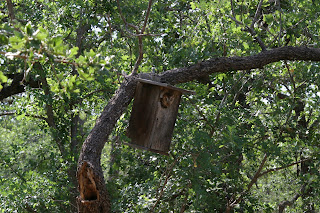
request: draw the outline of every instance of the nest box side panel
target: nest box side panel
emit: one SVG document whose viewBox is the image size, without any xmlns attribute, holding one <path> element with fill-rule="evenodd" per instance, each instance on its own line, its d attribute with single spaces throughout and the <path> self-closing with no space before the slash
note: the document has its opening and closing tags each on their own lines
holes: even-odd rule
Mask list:
<svg viewBox="0 0 320 213">
<path fill-rule="evenodd" d="M 131 143 L 140 146 L 144 147 L 149 148 L 150 134 L 152 131 L 152 127 L 154 122 L 157 104 L 157 100 L 153 97 L 159 96 L 159 90 L 157 86 L 142 83 L 138 83 L 135 94 L 132 111 L 129 123 L 129 126 L 127 130 L 127 136 L 131 139 Z"/>
<path fill-rule="evenodd" d="M 150 137 L 152 143 L 150 148 L 154 150 L 158 150 L 166 153 L 169 151 L 174 127 L 178 111 L 178 109 L 182 92 L 163 87 L 160 87 L 160 92 L 158 97 L 156 117 Z"/>
</svg>

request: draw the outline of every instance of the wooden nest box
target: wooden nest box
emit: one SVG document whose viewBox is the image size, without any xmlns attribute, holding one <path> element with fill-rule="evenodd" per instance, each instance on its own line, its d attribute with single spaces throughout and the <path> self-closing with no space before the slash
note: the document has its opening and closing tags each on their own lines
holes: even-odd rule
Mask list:
<svg viewBox="0 0 320 213">
<path fill-rule="evenodd" d="M 174 87 L 164 83 L 139 78 L 135 93 L 132 111 L 128 129 L 127 130 L 127 136 L 132 140 L 128 145 L 137 148 L 151 151 L 162 154 L 167 154 L 170 148 L 171 140 L 176 119 L 179 105 L 182 93 L 194 93 L 190 91 Z"/>
</svg>

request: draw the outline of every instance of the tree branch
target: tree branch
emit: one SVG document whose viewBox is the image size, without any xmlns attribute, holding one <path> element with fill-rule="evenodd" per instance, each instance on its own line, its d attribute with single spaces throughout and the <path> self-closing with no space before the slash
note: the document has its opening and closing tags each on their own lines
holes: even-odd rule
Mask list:
<svg viewBox="0 0 320 213">
<path fill-rule="evenodd" d="M 290 200 L 286 200 L 282 202 L 278 205 L 278 212 L 280 213 L 284 212 L 286 207 L 289 206 L 293 205 L 293 204 L 298 198 L 306 193 L 305 190 L 305 189 L 307 185 L 308 184 L 303 184 L 301 188 L 300 187 L 300 191 L 289 201 Z"/>
<path fill-rule="evenodd" d="M 111 48 L 113 48 L 112 35 L 112 29 L 111 25 L 110 12 L 107 14 L 107 19 L 108 25 L 110 36 L 110 44 Z"/>
<path fill-rule="evenodd" d="M 148 18 L 150 13 L 152 4 L 152 0 L 149 0 L 147 11 L 144 22 L 143 26 L 141 30 L 141 34 L 143 34 L 146 28 L 147 22 L 148 22 Z"/>
<path fill-rule="evenodd" d="M 57 127 L 55 121 L 54 112 L 52 104 L 50 98 L 51 100 L 51 95 L 50 88 L 47 81 L 42 65 L 39 63 L 37 63 L 33 66 L 40 71 L 40 78 L 42 85 L 44 93 L 49 100 L 47 102 L 45 106 L 46 113 L 47 117 L 46 121 L 49 127 L 51 127 L 52 131 L 54 131 L 53 135 L 56 143 L 58 147 L 62 157 L 66 155 L 64 146 L 60 137 L 62 137 L 60 135 L 55 132 L 56 130 L 57 132 Z"/>
<path fill-rule="evenodd" d="M 118 11 L 122 20 L 123 21 L 128 32 L 130 32 L 130 30 L 128 30 L 127 26 L 128 28 L 128 26 L 134 29 L 134 30 L 139 32 L 139 28 L 136 26 L 130 23 L 128 23 L 122 13 L 122 10 L 120 6 L 119 0 L 117 0 L 117 3 Z"/>
<path fill-rule="evenodd" d="M 161 78 L 161 82 L 165 82 L 171 84 L 175 84 L 188 82 L 215 73 L 223 73 L 232 71 L 243 70 L 249 70 L 254 69 L 263 68 L 265 65 L 283 60 L 288 60 L 292 61 L 296 60 L 311 61 L 320 61 L 320 48 L 296 47 L 292 47 L 286 46 L 262 52 L 258 54 L 250 56 L 236 57 L 228 57 L 212 58 L 190 66 L 189 67 L 177 68 L 163 72 L 160 76 Z"/>
<path fill-rule="evenodd" d="M 8 164 L 11 162 L 8 163 L 5 159 L 2 159 L 2 162 L 9 167 L 11 171 L 15 174 L 17 175 L 15 176 L 17 176 L 25 183 L 28 181 L 22 176 L 24 175 L 22 175 L 15 169 L 10 165 L 12 164 Z"/>
<path fill-rule="evenodd" d="M 132 34 L 128 28 L 127 29 L 128 26 L 136 30 L 136 35 L 138 38 L 138 40 L 139 54 L 134 66 L 133 71 L 132 69 L 132 74 L 136 74 L 143 58 L 143 45 L 142 38 L 143 36 L 152 35 L 150 34 L 144 34 L 144 30 L 145 31 L 148 19 L 151 9 L 152 4 L 152 0 L 149 0 L 147 11 L 142 29 L 141 30 L 136 26 L 127 22 L 124 16 L 123 16 L 119 1 L 120 0 L 117 0 L 117 4 L 119 13 L 121 18 L 125 24 L 127 31 L 131 34 Z"/>
<path fill-rule="evenodd" d="M 313 159 L 307 158 L 290 164 L 284 166 L 271 169 L 265 171 L 259 174 L 258 177 L 259 178 L 264 175 L 268 174 L 268 173 L 277 171 L 290 167 L 303 162 L 310 161 Z"/>
<path fill-rule="evenodd" d="M 25 92 L 25 86 L 29 86 L 32 88 L 39 88 L 41 87 L 40 83 L 41 84 L 39 80 L 34 80 L 32 76 L 29 76 L 29 79 L 23 82 L 24 84 L 23 86 L 22 81 L 24 77 L 24 74 L 22 73 L 18 73 L 14 74 L 10 74 L 6 76 L 11 79 L 12 79 L 12 81 L 10 85 L 8 87 L 5 83 L 4 86 L 0 92 L 0 101 L 4 100 L 6 98 L 20 93 Z"/>
<path fill-rule="evenodd" d="M 254 39 L 259 45 L 261 47 L 262 51 L 266 51 L 267 48 L 259 36 L 257 36 L 257 34 L 254 29 L 254 28 L 247 27 L 243 30 L 249 32 Z"/>
<path fill-rule="evenodd" d="M 110 212 L 110 201 L 107 195 L 103 173 L 100 163 L 101 155 L 102 150 L 117 121 L 127 108 L 134 95 L 137 81 L 135 75 L 129 75 L 122 83 L 120 87 L 112 98 L 111 98 L 101 114 L 92 130 L 83 144 L 78 164 L 77 178 L 78 180 L 80 195 L 78 198 L 79 211 L 84 212 L 88 211 L 93 212 L 91 208 L 91 203 L 96 203 L 96 212 Z"/>
<path fill-rule="evenodd" d="M 228 204 L 226 211 L 226 212 L 230 212 L 231 210 L 232 209 L 242 200 L 244 195 L 250 190 L 254 183 L 256 183 L 256 182 L 259 177 L 259 175 L 265 164 L 267 160 L 268 156 L 269 155 L 265 154 L 262 161 L 261 162 L 259 167 L 254 176 L 251 180 L 246 190 L 242 192 L 238 198 L 239 199 L 234 200 L 231 204 Z"/>
<path fill-rule="evenodd" d="M 176 158 L 174 162 L 173 162 L 168 170 L 168 172 L 165 180 L 162 187 L 161 188 L 158 198 L 154 204 L 151 210 L 150 211 L 150 212 L 154 212 L 154 210 L 160 201 L 162 196 L 164 192 L 164 189 L 171 175 L 171 173 L 174 167 L 179 160 L 181 156 L 178 156 L 180 157 Z"/>
<path fill-rule="evenodd" d="M 257 7 L 255 14 L 255 15 L 250 26 L 251 29 L 254 29 L 254 24 L 258 21 L 258 17 L 261 16 L 261 8 L 263 1 L 264 0 L 260 0 Z"/>
<path fill-rule="evenodd" d="M 14 21 L 15 20 L 15 16 L 13 8 L 13 4 L 11 0 L 7 0 L 8 15 L 11 21 Z"/>
<path fill-rule="evenodd" d="M 258 35 L 257 37 L 257 34 L 255 30 L 254 29 L 254 25 L 258 20 L 259 14 L 261 17 L 261 8 L 263 1 L 264 0 L 260 0 L 257 7 L 254 18 L 253 19 L 251 23 L 250 27 L 244 24 L 243 22 L 239 21 L 235 18 L 235 13 L 234 15 L 232 0 L 231 1 L 232 12 L 233 16 L 227 16 L 231 19 L 236 22 L 237 25 L 241 25 L 245 26 L 244 32 L 245 31 L 249 32 L 254 39 L 259 45 L 261 47 L 262 51 L 266 51 L 267 48 L 266 47 L 264 43 Z"/>
<path fill-rule="evenodd" d="M 104 209 L 107 213 L 110 209 L 110 201 L 107 194 L 103 173 L 100 163 L 101 155 L 102 150 L 117 121 L 127 108 L 134 95 L 137 81 L 135 75 L 129 75 L 123 82 L 115 94 L 110 100 L 97 120 L 95 125 L 83 144 L 78 163 L 78 168 L 77 177 L 79 185 L 80 196 L 78 198 L 79 210 L 89 209 L 95 202 L 97 209 Z M 293 60 L 320 61 L 320 49 L 301 47 L 283 47 L 263 52 L 252 56 L 238 57 L 226 57 L 210 59 L 188 67 L 181 68 L 165 71 L 160 75 L 161 81 L 171 84 L 175 84 L 192 81 L 204 76 L 219 72 L 227 72 L 241 70 L 249 70 L 258 68 L 262 68 L 266 65 L 275 62 L 283 60 Z M 265 155 L 254 177 L 249 184 L 246 190 L 232 203 L 227 205 L 230 210 L 240 201 L 256 181 L 267 159 L 267 155 Z"/>
</svg>

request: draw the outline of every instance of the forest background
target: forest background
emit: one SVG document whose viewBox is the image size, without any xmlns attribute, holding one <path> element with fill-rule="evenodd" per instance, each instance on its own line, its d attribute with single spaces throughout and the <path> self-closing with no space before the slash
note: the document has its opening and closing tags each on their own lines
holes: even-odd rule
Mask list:
<svg viewBox="0 0 320 213">
<path fill-rule="evenodd" d="M 320 212 L 319 140 L 320 68 L 319 30 L 320 26 L 320 9 L 318 0 L 291 1 L 287 0 L 226 0 L 204 1 L 171 0 L 167 1 L 55 0 L 1 0 L 0 8 L 0 212 L 284 212 Z M 158 76 L 163 82 L 197 92 L 182 97 L 171 144 L 171 149 L 167 156 L 135 149 L 124 144 L 131 142 L 126 135 L 137 78 L 140 73 L 151 73 Z"/>
</svg>

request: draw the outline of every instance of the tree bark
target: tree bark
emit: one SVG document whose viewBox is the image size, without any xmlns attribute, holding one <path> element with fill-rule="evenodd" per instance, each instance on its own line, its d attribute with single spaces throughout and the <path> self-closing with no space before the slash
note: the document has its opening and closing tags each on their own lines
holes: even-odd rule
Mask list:
<svg viewBox="0 0 320 213">
<path fill-rule="evenodd" d="M 109 195 L 105 187 L 105 183 L 102 169 L 100 164 L 101 152 L 117 121 L 124 112 L 131 101 L 133 97 L 137 82 L 135 76 L 132 75 L 126 78 L 109 102 L 97 120 L 94 127 L 83 144 L 81 153 L 79 158 L 77 176 L 80 195 L 78 197 L 78 204 L 79 212 L 111 212 Z M 255 69 L 264 67 L 265 65 L 283 60 L 293 60 L 316 61 L 320 61 L 320 49 L 303 47 L 283 47 L 265 51 L 252 56 L 238 57 L 228 57 L 215 58 L 204 61 L 188 67 L 174 69 L 163 72 L 160 76 L 162 82 L 173 84 L 183 83 L 195 80 L 199 78 L 207 76 L 213 73 Z"/>
<path fill-rule="evenodd" d="M 119 117 L 123 114 L 133 97 L 136 86 L 136 77 L 132 75 L 125 79 L 115 94 L 110 100 L 99 118 L 98 118 L 94 127 L 83 144 L 78 164 L 77 176 L 80 195 L 78 198 L 78 204 L 79 212 L 83 212 L 87 213 L 92 212 L 111 212 L 109 196 L 105 187 L 105 183 L 102 169 L 100 164 L 101 152 Z"/>
<path fill-rule="evenodd" d="M 30 76 L 29 79 L 23 82 L 22 82 L 24 77 L 24 73 L 15 73 L 17 74 L 13 74 L 5 75 L 9 78 L 13 80 L 12 81 L 10 85 L 5 84 L 2 86 L 4 86 L 2 90 L 0 92 L 0 101 L 2 101 L 4 99 L 19 93 L 25 92 L 25 87 L 28 86 L 34 88 L 39 88 L 41 87 L 41 83 L 40 80 L 35 80 L 33 76 Z"/>
<path fill-rule="evenodd" d="M 7 0 L 8 15 L 11 21 L 13 21 L 15 18 L 15 16 L 13 8 L 14 7 L 12 1 L 11 0 Z"/>
<path fill-rule="evenodd" d="M 207 76 L 213 73 L 223 72 L 223 73 L 232 71 L 243 70 L 249 70 L 254 69 L 263 68 L 265 65 L 283 60 L 291 60 L 316 61 L 320 61 L 320 49 L 316 48 L 300 47 L 293 47 L 285 46 L 287 47 L 276 48 L 268 51 L 264 51 L 258 54 L 250 56 L 238 57 L 226 57 L 214 58 L 207 60 L 201 62 L 188 67 L 172 69 L 167 71 L 160 75 L 161 77 L 161 81 L 171 84 L 175 84 L 187 82 L 195 80 L 199 78 Z"/>
</svg>

